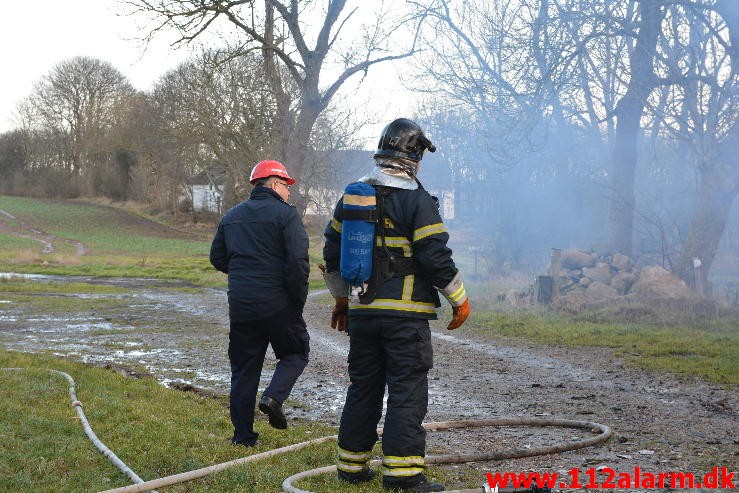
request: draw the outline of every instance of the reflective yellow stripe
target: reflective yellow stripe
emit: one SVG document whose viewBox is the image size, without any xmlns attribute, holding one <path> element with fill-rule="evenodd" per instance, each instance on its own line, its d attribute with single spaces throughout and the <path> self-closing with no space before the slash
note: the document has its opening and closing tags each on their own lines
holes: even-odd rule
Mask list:
<svg viewBox="0 0 739 493">
<path fill-rule="evenodd" d="M 388 466 L 413 466 L 411 465 L 419 466 L 423 466 L 425 462 L 424 457 L 420 456 L 383 456 L 383 465 Z"/>
<path fill-rule="evenodd" d="M 337 460 L 337 466 L 336 464 L 337 469 L 350 473 L 354 473 L 361 472 L 366 469 L 366 465 L 350 465 Z"/>
<path fill-rule="evenodd" d="M 384 476 L 401 477 L 405 477 L 414 476 L 418 474 L 422 474 L 425 469 L 423 468 L 392 468 L 382 467 L 382 473 Z"/>
<path fill-rule="evenodd" d="M 394 248 L 402 248 L 404 257 L 411 257 L 413 252 L 411 242 L 405 237 L 385 237 L 385 242 L 386 246 Z M 415 279 L 413 275 L 404 276 L 403 289 L 401 299 L 405 301 L 410 301 L 412 297 Z M 381 247 L 382 245 L 382 240 L 379 236 L 376 240 L 376 246 Z"/>
<path fill-rule="evenodd" d="M 385 237 L 385 246 L 393 248 L 402 248 L 404 257 L 411 257 L 413 252 L 411 244 L 407 238 L 403 237 Z M 382 241 L 381 237 L 376 237 L 376 247 L 382 247 Z"/>
<path fill-rule="evenodd" d="M 447 232 L 447 231 L 443 223 L 430 224 L 432 225 L 425 226 L 414 231 L 413 236 L 413 243 L 434 234 L 438 234 Z"/>
<path fill-rule="evenodd" d="M 420 302 L 416 302 L 408 300 L 384 299 L 377 299 L 369 304 L 353 304 L 349 306 L 350 310 L 357 309 L 379 309 L 404 311 L 426 313 L 435 313 L 435 307 L 434 303 Z"/>
<path fill-rule="evenodd" d="M 456 302 L 465 297 L 466 295 L 466 291 L 463 284 L 462 286 L 461 284 L 460 288 L 453 293 L 448 296 L 449 300 Z"/>
<path fill-rule="evenodd" d="M 403 289 L 401 298 L 405 301 L 411 301 L 412 299 L 415 277 L 414 275 L 408 275 L 404 277 L 403 285 Z"/>
<path fill-rule="evenodd" d="M 371 304 L 359 306 L 356 308 L 371 308 L 388 309 L 388 306 L 375 306 L 377 301 L 393 303 L 394 304 L 402 303 L 408 306 L 402 307 L 395 306 L 390 309 L 416 312 L 435 313 L 435 306 L 431 303 L 420 303 L 412 301 L 415 281 L 415 276 L 411 274 L 404 276 L 401 300 L 377 300 Z M 412 244 L 406 237 L 398 236 L 389 236 L 385 238 L 385 246 L 393 248 L 402 248 L 404 258 L 412 257 L 413 253 Z M 382 247 L 382 237 L 376 238 L 376 247 Z M 425 307 L 419 305 L 427 305 L 432 307 L 431 311 Z"/>
<path fill-rule="evenodd" d="M 385 244 L 390 247 L 394 247 L 403 248 L 405 253 L 405 249 L 408 248 L 410 249 L 411 244 L 409 240 L 405 237 L 395 237 L 385 236 Z M 382 246 L 382 242 L 381 237 L 378 236 L 376 240 L 376 246 Z"/>
<path fill-rule="evenodd" d="M 348 451 L 337 446 L 337 451 L 339 459 L 360 460 L 367 460 L 371 455 L 371 451 L 361 452 L 354 452 Z"/>
<path fill-rule="evenodd" d="M 344 195 L 343 203 L 347 205 L 362 206 L 372 206 L 376 205 L 376 196 L 348 195 Z"/>
<path fill-rule="evenodd" d="M 342 222 L 336 219 L 337 218 L 332 218 L 331 222 L 331 226 L 336 232 L 341 233 L 342 231 Z"/>
</svg>

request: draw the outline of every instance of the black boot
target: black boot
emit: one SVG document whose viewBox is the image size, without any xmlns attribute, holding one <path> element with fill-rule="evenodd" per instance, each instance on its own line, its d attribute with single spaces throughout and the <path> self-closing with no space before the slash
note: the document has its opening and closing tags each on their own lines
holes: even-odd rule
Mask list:
<svg viewBox="0 0 739 493">
<path fill-rule="evenodd" d="M 374 470 L 370 469 L 366 469 L 362 471 L 357 473 L 349 473 L 338 469 L 338 479 L 345 482 L 354 484 L 361 483 L 370 482 L 375 478 L 376 474 Z"/>
<path fill-rule="evenodd" d="M 261 399 L 258 406 L 260 411 L 268 416 L 270 425 L 276 429 L 287 429 L 287 421 L 282 411 L 282 405 L 270 397 L 265 395 Z"/>
<path fill-rule="evenodd" d="M 418 493 L 429 492 L 442 492 L 445 490 L 445 486 L 443 484 L 439 483 L 428 482 L 426 479 L 421 482 L 411 487 L 401 489 L 401 491 L 406 492 Z"/>
<path fill-rule="evenodd" d="M 383 481 L 383 488 L 395 491 L 415 493 L 436 492 L 441 492 L 446 490 L 443 484 L 430 482 L 421 474 L 421 481 L 411 485 L 395 485 L 391 483 L 389 484 L 385 481 Z"/>
</svg>

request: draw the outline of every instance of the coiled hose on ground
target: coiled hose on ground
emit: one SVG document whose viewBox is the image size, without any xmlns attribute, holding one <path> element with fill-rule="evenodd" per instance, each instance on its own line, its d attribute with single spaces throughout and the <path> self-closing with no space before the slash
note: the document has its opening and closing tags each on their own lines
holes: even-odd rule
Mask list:
<svg viewBox="0 0 739 493">
<path fill-rule="evenodd" d="M 426 464 L 452 464 L 520 458 L 557 453 L 589 447 L 604 442 L 611 437 L 610 427 L 598 423 L 585 421 L 549 418 L 504 417 L 492 419 L 447 421 L 424 423 L 424 429 L 431 431 L 440 431 L 453 429 L 510 426 L 557 427 L 576 428 L 601 432 L 597 435 L 581 440 L 544 447 L 528 449 L 517 449 L 471 454 L 454 454 L 431 456 L 425 458 Z M 87 435 L 100 451 L 136 484 L 108 490 L 102 493 L 131 493 L 151 490 L 196 479 L 236 466 L 299 450 L 309 446 L 337 440 L 337 435 L 323 437 L 244 457 L 238 459 L 148 481 L 144 481 L 127 466 L 99 440 L 90 427 L 75 394 L 74 381 L 68 374 L 55 370 L 49 371 L 62 376 L 70 383 L 69 394 Z M 336 466 L 332 465 L 301 472 L 286 479 L 282 485 L 284 493 L 311 493 L 292 484 L 299 480 L 336 471 Z M 461 490 L 447 490 L 447 493 L 471 493 L 491 490 L 484 487 Z M 21 368 L 3 368 L 3 370 L 24 370 Z"/>
<path fill-rule="evenodd" d="M 518 449 L 472 454 L 454 454 L 431 456 L 425 458 L 425 464 L 457 464 L 470 462 L 489 461 L 536 456 L 563 452 L 592 446 L 605 441 L 611 436 L 610 428 L 599 423 L 574 420 L 515 417 L 473 420 L 461 420 L 424 423 L 424 429 L 431 431 L 439 431 L 453 429 L 510 426 L 525 426 L 544 427 L 553 426 L 585 429 L 589 431 L 599 430 L 601 433 L 593 437 L 581 440 L 532 449 Z M 336 472 L 336 466 L 333 465 L 302 472 L 287 478 L 282 485 L 284 493 L 312 493 L 295 487 L 293 483 L 298 480 L 327 473 Z M 486 490 L 482 487 L 473 489 L 457 490 L 445 490 L 449 493 L 478 493 Z M 372 461 L 376 463 L 381 461 Z"/>
</svg>

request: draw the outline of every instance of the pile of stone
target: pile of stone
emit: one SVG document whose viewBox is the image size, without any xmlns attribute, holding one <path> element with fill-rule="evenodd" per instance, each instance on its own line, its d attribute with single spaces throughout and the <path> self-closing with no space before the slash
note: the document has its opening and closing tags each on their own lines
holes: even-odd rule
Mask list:
<svg viewBox="0 0 739 493">
<path fill-rule="evenodd" d="M 633 299 L 637 300 L 682 298 L 691 296 L 691 291 L 683 281 L 673 274 L 659 266 L 647 266 L 640 269 L 628 256 L 620 254 L 599 255 L 594 252 L 571 249 L 561 252 L 559 278 L 559 296 L 555 297 L 554 302 L 557 309 L 570 312 L 577 312 L 586 307 L 606 304 L 621 299 Z"/>
</svg>

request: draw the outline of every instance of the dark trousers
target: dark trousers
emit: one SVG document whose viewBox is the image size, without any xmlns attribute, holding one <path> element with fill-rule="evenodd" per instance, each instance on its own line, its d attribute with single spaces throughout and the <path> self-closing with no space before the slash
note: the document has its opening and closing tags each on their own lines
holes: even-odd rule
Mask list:
<svg viewBox="0 0 739 493">
<path fill-rule="evenodd" d="M 259 320 L 241 321 L 231 321 L 230 325 L 228 353 L 231 369 L 230 413 L 234 429 L 233 443 L 253 443 L 258 436 L 253 427 L 256 397 L 267 347 L 270 343 L 278 361 L 270 383 L 263 393 L 281 403 L 287 399 L 295 383 L 308 363 L 309 345 L 309 336 L 302 315 L 302 308 L 292 304 L 277 313 Z"/>
<path fill-rule="evenodd" d="M 376 429 L 381 416 L 385 385 L 388 389 L 388 400 L 382 439 L 383 456 L 401 458 L 425 456 L 426 431 L 421 426 L 427 412 L 428 398 L 428 371 L 432 366 L 432 348 L 428 321 L 416 319 L 397 317 L 350 317 L 349 327 L 350 345 L 348 360 L 350 384 L 342 414 L 339 433 L 339 447 L 345 451 L 360 452 L 370 451 L 378 438 Z M 400 487 L 417 483 L 422 476 L 408 468 L 409 474 L 383 467 L 383 483 L 389 487 Z"/>
</svg>

